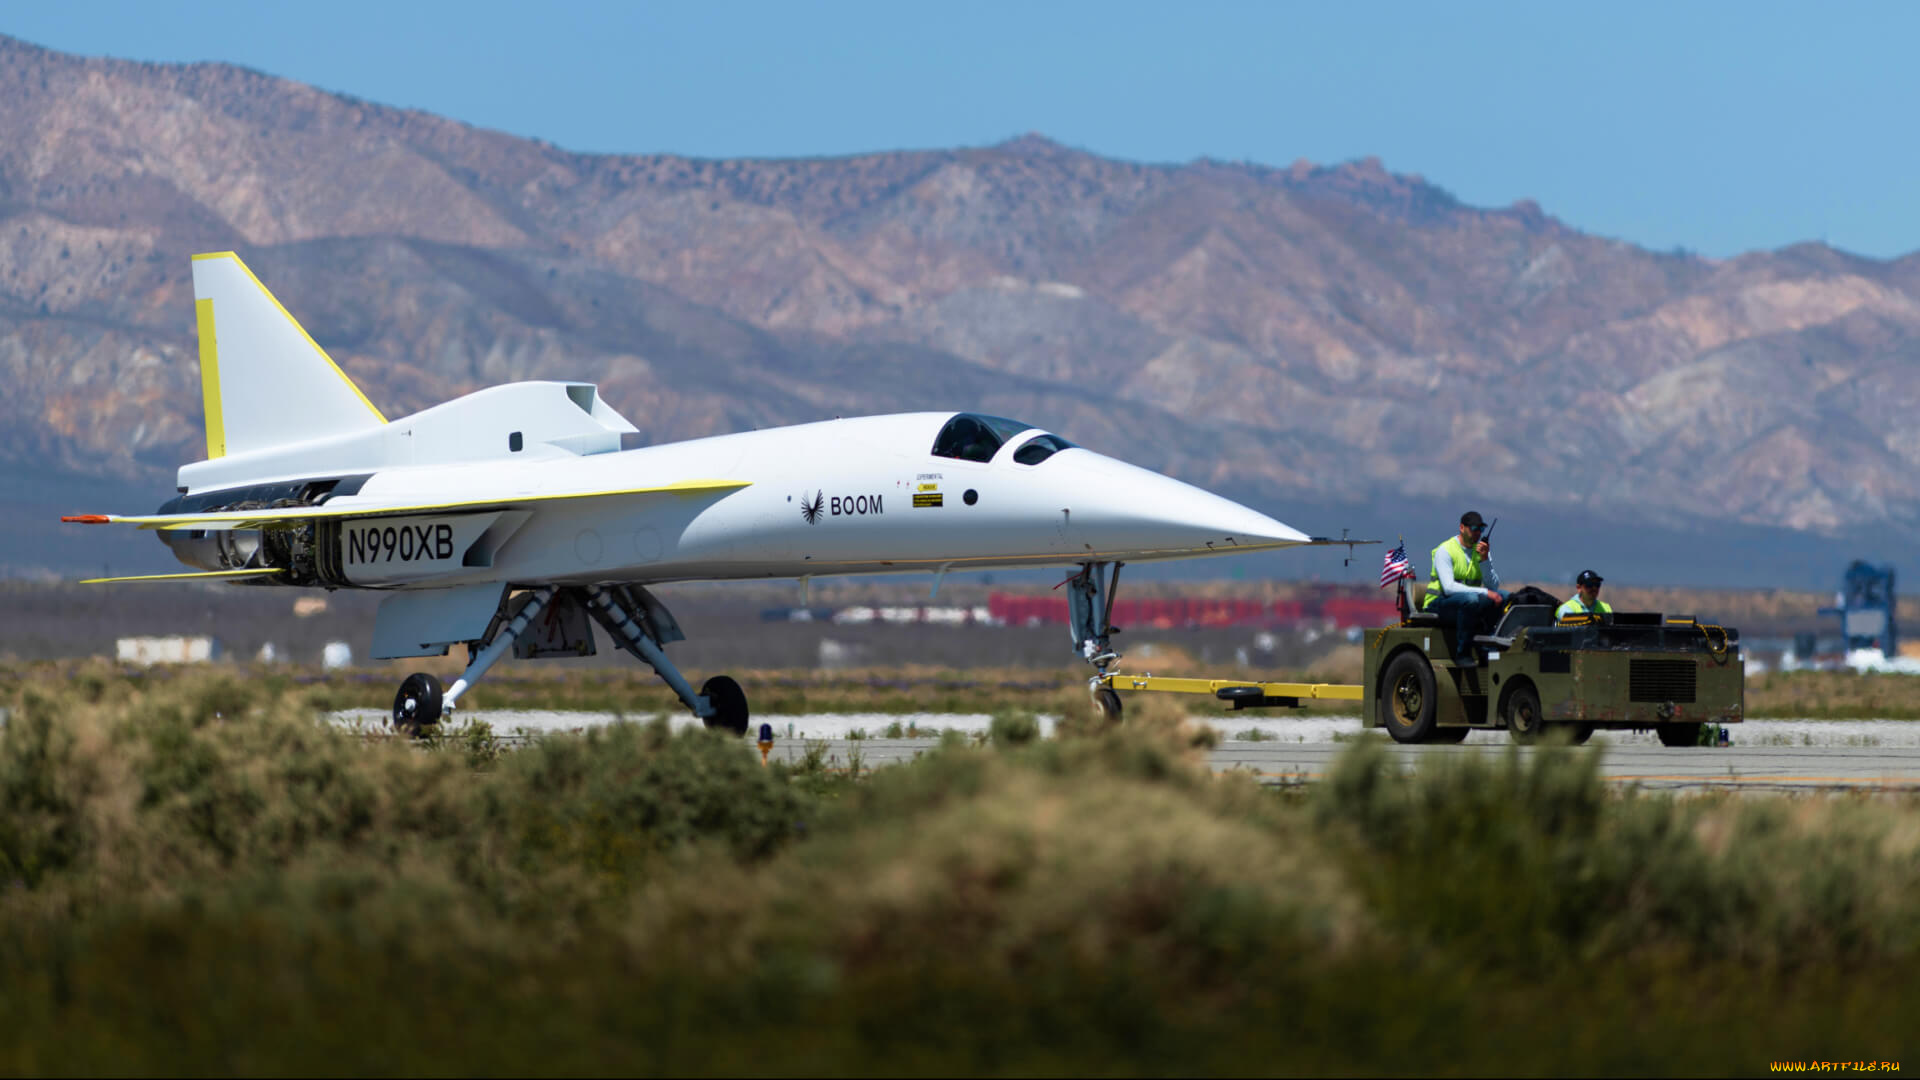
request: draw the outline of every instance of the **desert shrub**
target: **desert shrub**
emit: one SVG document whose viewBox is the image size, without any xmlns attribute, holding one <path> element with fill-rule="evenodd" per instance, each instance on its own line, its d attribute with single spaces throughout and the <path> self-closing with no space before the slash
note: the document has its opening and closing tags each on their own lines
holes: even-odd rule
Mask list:
<svg viewBox="0 0 1920 1080">
<path fill-rule="evenodd" d="M 506 745 L 486 720 L 470 720 L 462 727 L 448 736 L 451 742 L 464 756 L 469 767 L 478 770 L 484 770 L 495 764 L 507 750 Z"/>
<path fill-rule="evenodd" d="M 1894 1060 L 1912 1039 L 1920 944 L 1920 803 L 1887 799 L 1666 798 L 1605 787 L 1585 752 L 1430 756 L 1412 776 L 1378 740 L 1358 742 L 1307 791 L 1276 792 L 1211 770 L 1175 700 L 1132 694 L 1126 724 L 1072 738 L 944 738 L 913 762 L 853 778 L 817 743 L 800 762 L 762 767 L 752 748 L 705 731 L 625 724 L 484 753 L 343 732 L 303 711 L 301 689 L 180 675 L 89 687 L 32 679 L 10 688 L 0 755 L 0 1013 L 10 1020 L 0 1072 L 929 1073 L 1398 1072 L 1726 1072 L 1845 1045 Z"/>
<path fill-rule="evenodd" d="M 663 720 L 646 725 L 614 724 L 578 736 L 544 738 L 504 759 L 480 799 L 485 822 L 509 837 L 527 868 L 548 858 L 571 863 L 624 882 L 662 852 L 699 844 L 718 844 L 739 858 L 764 857 L 790 838 L 799 812 L 798 795 L 762 766 L 757 757 L 737 740 L 706 730 L 671 731 Z"/>
<path fill-rule="evenodd" d="M 1316 818 L 1331 833 L 1345 836 L 1349 867 L 1382 915 L 1431 943 L 1487 961 L 1523 967 L 1592 963 L 1637 953 L 1666 953 L 1691 960 L 1713 957 L 1792 969 L 1822 962 L 1904 962 L 1920 951 L 1920 916 L 1904 898 L 1920 887 L 1920 839 L 1912 803 L 1897 811 L 1869 802 L 1688 799 L 1613 791 L 1600 780 L 1597 755 L 1546 748 L 1529 758 L 1512 750 L 1497 758 L 1466 754 L 1424 762 L 1418 775 L 1406 776 L 1378 742 L 1360 742 L 1343 755 L 1333 773 L 1310 797 Z"/>
<path fill-rule="evenodd" d="M 101 840 L 95 804 L 108 797 L 114 781 L 112 766 L 100 753 L 101 733 L 90 725 L 77 724 L 65 719 L 65 703 L 37 689 L 28 689 L 0 732 L 0 882 L 31 888 L 80 862 Z"/>
<path fill-rule="evenodd" d="M 990 718 L 989 729 L 990 739 L 995 746 L 1005 748 L 1027 745 L 1039 738 L 1040 732 L 1039 722 L 1035 715 L 1028 711 L 1012 709 L 1001 709 Z"/>
<path fill-rule="evenodd" d="M 1249 782 L 1215 779 L 1171 760 L 1149 775 L 1138 768 L 1114 741 L 1036 742 L 1009 748 L 941 747 L 908 767 L 882 769 L 821 814 L 808 840 L 749 870 L 675 877 L 623 922 L 633 939 L 674 949 L 674 964 L 706 973 L 705 986 L 727 986 L 737 1009 L 772 1002 L 791 1023 L 780 1056 L 782 1071 L 900 1069 L 907 1072 L 1020 1070 L 1131 1055 L 1126 1071 L 1167 1071 L 1199 1046 L 1188 1036 L 1236 1009 L 1268 1000 L 1272 973 L 1316 967 L 1365 939 L 1367 917 L 1309 835 L 1261 813 L 1274 805 Z M 717 957 L 754 957 L 745 968 L 729 969 Z"/>
</svg>

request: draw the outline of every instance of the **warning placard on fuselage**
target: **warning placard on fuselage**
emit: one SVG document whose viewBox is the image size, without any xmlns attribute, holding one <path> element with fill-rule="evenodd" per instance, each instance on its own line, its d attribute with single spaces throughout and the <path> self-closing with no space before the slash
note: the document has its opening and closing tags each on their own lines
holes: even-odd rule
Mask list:
<svg viewBox="0 0 1920 1080">
<path fill-rule="evenodd" d="M 461 569 L 467 551 L 500 514 L 493 513 L 439 517 L 409 517 L 356 519 L 341 523 L 339 538 L 341 568 L 351 583 L 369 585 L 416 581 Z"/>
</svg>

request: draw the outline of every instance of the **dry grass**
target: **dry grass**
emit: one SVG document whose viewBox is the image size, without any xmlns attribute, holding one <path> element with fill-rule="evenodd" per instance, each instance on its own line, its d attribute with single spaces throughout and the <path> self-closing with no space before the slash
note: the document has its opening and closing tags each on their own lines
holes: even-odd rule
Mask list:
<svg viewBox="0 0 1920 1080">
<path fill-rule="evenodd" d="M 834 671 L 810 669 L 747 671 L 739 675 L 757 714 L 801 714 L 822 712 L 967 713 L 1037 710 L 1058 713 L 1086 705 L 1085 672 L 1071 668 L 955 670 L 912 666 Z M 544 709 L 585 710 L 637 716 L 680 712 L 679 702 L 651 672 L 635 668 L 560 669 L 521 664 L 496 671 L 464 700 L 469 709 Z M 1827 671 L 1762 674 L 1747 681 L 1746 714 L 1749 718 L 1920 719 L 1920 677 Z M 267 693 L 303 709 L 388 708 L 398 679 L 388 668 L 326 673 L 279 668 L 257 669 L 219 668 L 221 678 L 251 693 Z M 178 682 L 206 679 L 210 673 L 168 668 L 124 669 L 102 660 L 0 664 L 0 695 L 32 683 L 74 687 L 95 702 L 124 703 Z M 1349 683 L 1360 678 L 1361 646 L 1343 644 L 1306 670 L 1264 672 L 1260 677 L 1277 681 Z M 1129 710 L 1157 709 L 1170 701 L 1199 718 L 1222 724 L 1231 707 L 1206 697 L 1127 694 Z M 1200 677 L 1246 677 L 1228 666 L 1137 665 L 1138 669 Z M 1352 702 L 1309 703 L 1312 711 L 1352 712 Z"/>
<path fill-rule="evenodd" d="M 746 671 L 739 675 L 757 714 L 858 713 L 991 713 L 1037 709 L 1058 714 L 1086 706 L 1085 671 L 1064 667 L 965 670 L 909 666 L 831 671 L 808 669 Z M 217 675 L 174 668 L 133 669 L 91 660 L 0 664 L 0 695 L 32 683 L 74 687 L 94 702 L 124 703 L 183 680 L 223 679 L 251 693 L 271 694 L 299 708 L 388 708 L 399 676 L 388 668 L 326 673 L 284 668 L 216 668 Z M 521 664 L 496 671 L 464 700 L 468 709 L 541 709 L 584 710 L 634 716 L 680 712 L 679 702 L 651 672 L 635 668 L 560 669 Z M 1746 715 L 1751 718 L 1920 719 L 1920 677 L 1839 672 L 1790 672 L 1759 675 L 1746 682 Z M 1360 678 L 1361 646 L 1343 644 L 1305 670 L 1262 672 L 1262 679 L 1350 684 Z M 1129 710 L 1155 710 L 1168 703 L 1215 724 L 1226 722 L 1231 706 L 1205 697 L 1126 694 Z M 1202 677 L 1247 677 L 1227 665 L 1159 665 L 1127 667 Z M 1309 702 L 1311 711 L 1352 712 L 1352 702 Z"/>
<path fill-rule="evenodd" d="M 1439 762 L 1408 779 L 1373 742 L 1358 743 L 1313 790 L 1276 792 L 1204 769 L 1181 711 L 1143 699 L 1116 730 L 1095 724 L 1082 693 L 1061 700 L 1062 738 L 1035 739 L 1029 710 L 1004 709 L 988 746 L 949 745 L 858 782 L 816 767 L 762 768 L 749 747 L 711 734 L 626 725 L 495 755 L 355 738 L 314 722 L 306 688 L 205 671 L 154 679 L 15 679 L 0 754 L 0 1012 L 11 1020 L 0 1069 L 10 1073 L 952 1073 L 1391 1072 L 1725 1073 L 1783 1057 L 1904 1057 L 1920 997 L 1920 805 L 1904 800 L 1663 799 L 1605 789 L 1590 754 L 1555 752 Z"/>
<path fill-rule="evenodd" d="M 1734 626 L 1748 626 L 1760 623 L 1801 622 L 1819 619 L 1818 609 L 1832 603 L 1832 594 L 1771 589 L 1725 590 L 1674 588 L 1648 588 L 1608 584 L 1605 596 L 1616 610 L 1688 614 Z M 1569 585 L 1547 590 L 1563 597 L 1572 594 Z"/>
<path fill-rule="evenodd" d="M 1863 674 L 1829 671 L 1806 671 L 1798 672 L 1771 672 L 1747 680 L 1746 715 L 1751 718 L 1878 719 L 1920 719 L 1920 677 L 1891 674 Z"/>
<path fill-rule="evenodd" d="M 952 670 L 928 665 L 835 670 L 804 669 L 738 671 L 756 714 L 801 714 L 823 712 L 900 713 L 990 713 L 1085 697 L 1089 669 L 1068 667 Z M 462 700 L 464 709 L 541 709 L 582 710 L 634 716 L 679 712 L 683 707 L 661 681 L 644 667 L 563 669 L 533 664 L 498 668 Z M 386 668 L 333 672 L 236 666 L 211 669 L 220 677 L 315 709 L 388 708 L 402 675 Z M 126 669 L 102 660 L 0 664 L 0 692 L 32 682 L 84 684 L 110 700 L 125 700 L 147 688 L 208 677 L 208 673 L 178 668 Z M 1262 673 L 1275 680 L 1349 681 L 1357 676 L 1357 653 L 1352 674 L 1337 679 L 1341 660 L 1311 670 Z M 1180 674 L 1223 678 L 1246 677 L 1229 666 L 1196 667 L 1178 669 Z M 1217 709 L 1220 703 L 1195 697 L 1186 704 L 1198 713 Z M 443 681 L 451 681 L 459 667 L 442 667 Z M 1130 703 L 1156 695 L 1129 695 Z"/>
</svg>

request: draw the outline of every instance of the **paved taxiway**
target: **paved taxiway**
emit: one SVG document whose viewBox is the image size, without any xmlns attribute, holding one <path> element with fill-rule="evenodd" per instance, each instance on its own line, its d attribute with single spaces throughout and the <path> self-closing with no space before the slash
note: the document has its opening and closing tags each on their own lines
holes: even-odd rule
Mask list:
<svg viewBox="0 0 1920 1080">
<path fill-rule="evenodd" d="M 1899 790 L 1920 792 L 1920 747 L 1764 746 L 1671 749 L 1666 747 L 1615 743 L 1581 749 L 1602 754 L 1601 774 L 1610 782 L 1650 789 L 1773 791 Z M 1211 753 L 1215 770 L 1244 769 L 1270 784 L 1309 783 L 1324 778 L 1336 757 L 1352 742 L 1287 743 L 1273 742 L 1225 742 Z M 865 768 L 905 761 L 933 745 L 925 739 L 822 739 L 831 766 L 845 768 L 856 751 Z M 1505 755 L 1506 747 L 1496 742 L 1451 746 L 1401 746 L 1385 742 L 1390 757 L 1409 771 L 1436 760 L 1467 755 Z M 805 741 L 776 739 L 774 756 L 794 761 L 807 752 Z M 1523 756 L 1536 751 L 1521 747 Z"/>
<path fill-rule="evenodd" d="M 1766 720 L 1731 726 L 1732 747 L 1668 749 L 1648 734 L 1599 733 L 1583 751 L 1602 753 L 1602 775 L 1611 782 L 1653 789 L 1773 791 L 1920 790 L 1920 721 L 1820 721 Z M 1362 737 L 1358 716 L 1313 716 L 1240 720 L 1230 717 L 1209 717 L 1224 733 L 1259 731 L 1265 742 L 1228 738 L 1211 754 L 1215 769 L 1246 769 L 1271 784 L 1311 783 L 1325 776 L 1333 761 L 1357 737 L 1380 738 L 1392 757 L 1406 768 L 1465 754 L 1504 755 L 1510 743 L 1504 732 L 1477 732 L 1457 746 L 1398 746 L 1376 734 Z M 983 714 L 817 714 L 764 717 L 777 733 L 773 754 L 783 760 L 798 760 L 813 743 L 822 747 L 832 767 L 846 769 L 856 752 L 864 768 L 907 761 L 935 746 L 933 738 L 847 738 L 848 733 L 876 734 L 895 722 L 931 732 L 948 727 L 969 735 L 986 730 L 990 718 Z M 582 729 L 615 721 L 614 715 L 582 712 L 480 710 L 462 718 L 484 719 L 501 735 Z M 353 710 L 334 715 L 338 722 L 384 731 L 386 718 L 380 710 Z M 687 714 L 672 714 L 667 719 L 678 727 L 699 723 Z M 1042 718 L 1043 731 L 1051 727 L 1050 718 Z"/>
<path fill-rule="evenodd" d="M 1601 773 L 1609 782 L 1658 789 L 1723 788 L 1745 790 L 1886 789 L 1920 790 L 1920 748 L 1817 746 L 1735 746 L 1723 748 L 1680 748 L 1618 743 L 1581 749 L 1602 754 Z M 1212 753 L 1215 769 L 1238 768 L 1252 770 L 1265 780 L 1278 783 L 1309 781 L 1323 777 L 1345 744 L 1308 744 L 1226 743 Z M 1409 770 L 1438 759 L 1478 754 L 1504 755 L 1506 749 L 1497 745 L 1403 746 L 1388 744 L 1388 754 Z M 1523 756 L 1537 751 L 1519 748 Z"/>
</svg>

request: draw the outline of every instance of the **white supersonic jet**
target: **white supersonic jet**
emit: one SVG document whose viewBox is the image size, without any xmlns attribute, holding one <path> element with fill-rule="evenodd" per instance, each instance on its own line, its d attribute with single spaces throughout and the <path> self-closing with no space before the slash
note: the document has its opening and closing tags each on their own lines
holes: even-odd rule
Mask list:
<svg viewBox="0 0 1920 1080">
<path fill-rule="evenodd" d="M 195 256 L 193 266 L 208 458 L 179 468 L 177 494 L 152 515 L 80 515 L 62 520 L 152 529 L 193 572 L 96 581 L 225 579 L 250 585 L 381 589 L 372 653 L 377 658 L 435 657 L 464 644 L 470 663 L 451 687 L 422 672 L 403 681 L 392 712 L 396 727 L 412 731 L 437 721 L 510 648 L 523 657 L 591 654 L 596 620 L 617 644 L 650 665 L 706 725 L 744 733 L 750 713 L 737 681 L 716 675 L 695 691 L 663 651 L 684 635 L 647 585 L 666 582 L 924 571 L 963 569 L 1077 566 L 1068 584 L 1075 650 L 1103 675 L 1117 657 L 1110 645 L 1112 599 L 1122 564 L 1326 543 L 1238 503 L 1086 449 L 1025 423 L 974 413 L 916 413 L 843 419 L 652 446 L 587 383 L 532 381 L 492 387 L 396 420 L 385 419 L 233 252 Z M 1110 689 L 1101 705 L 1118 710 Z"/>
</svg>

